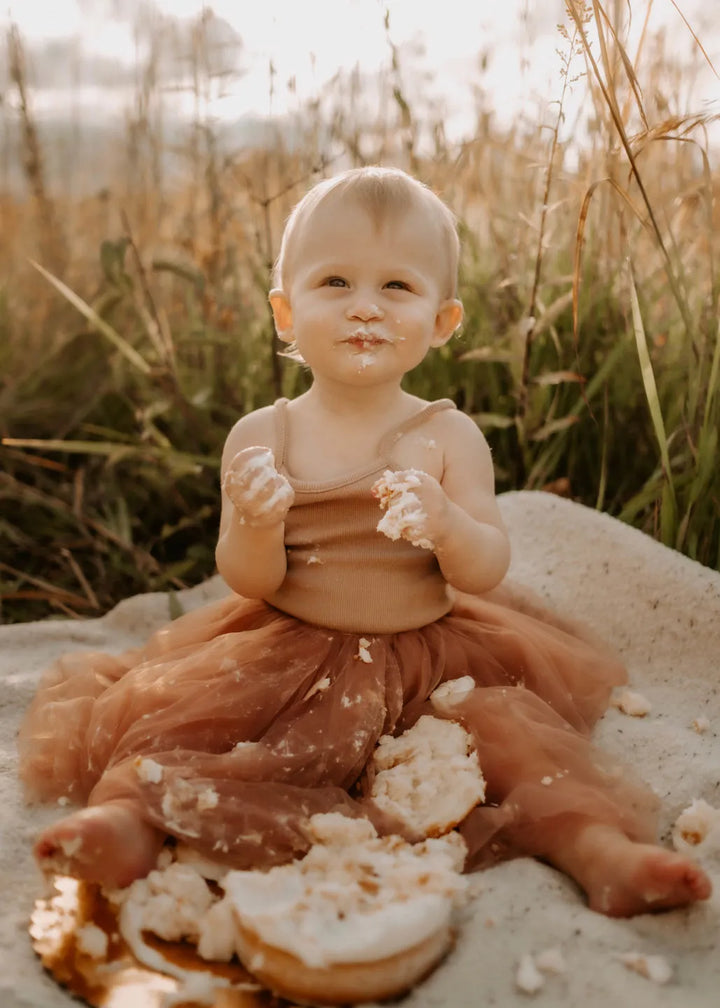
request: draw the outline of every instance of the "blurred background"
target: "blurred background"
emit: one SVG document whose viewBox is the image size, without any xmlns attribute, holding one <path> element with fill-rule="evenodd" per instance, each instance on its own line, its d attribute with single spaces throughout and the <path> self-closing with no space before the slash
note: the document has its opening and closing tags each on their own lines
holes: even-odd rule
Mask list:
<svg viewBox="0 0 720 1008">
<path fill-rule="evenodd" d="M 218 465 L 224 437 L 238 415 L 308 386 L 304 370 L 278 356 L 265 294 L 284 218 L 312 182 L 350 165 L 376 163 L 404 166 L 436 189 L 457 213 L 464 248 L 460 282 L 467 317 L 460 335 L 408 377 L 407 388 L 427 398 L 450 396 L 482 426 L 493 449 L 499 491 L 529 487 L 559 493 L 619 517 L 705 565 L 720 568 L 720 399 L 719 254 L 720 25 L 707 4 L 691 0 L 532 3 L 522 0 L 428 4 L 399 0 L 269 0 L 257 9 L 229 0 L 60 0 L 17 0 L 0 21 L 0 622 L 100 613 L 129 593 L 176 590 L 213 574 L 219 502 Z"/>
</svg>

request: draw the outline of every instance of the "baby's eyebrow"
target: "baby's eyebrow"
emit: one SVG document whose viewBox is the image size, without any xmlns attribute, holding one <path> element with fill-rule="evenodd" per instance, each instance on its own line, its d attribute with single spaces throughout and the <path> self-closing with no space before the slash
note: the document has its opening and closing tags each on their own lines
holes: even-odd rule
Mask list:
<svg viewBox="0 0 720 1008">
<path fill-rule="evenodd" d="M 317 263 L 313 271 L 322 272 L 337 272 L 341 273 L 352 268 L 352 263 L 345 262 L 337 260 L 325 260 Z"/>
</svg>

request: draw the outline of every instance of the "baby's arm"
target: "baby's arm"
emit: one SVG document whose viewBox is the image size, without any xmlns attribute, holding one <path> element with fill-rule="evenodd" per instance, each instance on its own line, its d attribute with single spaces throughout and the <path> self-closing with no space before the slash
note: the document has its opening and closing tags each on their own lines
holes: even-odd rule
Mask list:
<svg viewBox="0 0 720 1008">
<path fill-rule="evenodd" d="M 262 409 L 236 424 L 227 439 L 221 464 L 222 504 L 220 531 L 216 552 L 217 567 L 224 580 L 233 591 L 250 598 L 263 598 L 277 590 L 286 575 L 286 554 L 284 540 L 286 514 L 293 501 L 293 491 L 286 479 L 275 470 L 272 452 L 272 429 L 265 430 Z"/>
<path fill-rule="evenodd" d="M 496 501 L 492 458 L 485 438 L 472 420 L 460 411 L 449 411 L 438 418 L 432 437 L 442 450 L 443 466 L 439 480 L 424 472 L 413 471 L 419 482 L 411 490 L 418 498 L 423 516 L 421 529 L 414 529 L 431 542 L 444 577 L 456 589 L 473 594 L 480 594 L 496 586 L 506 574 L 510 560 L 509 538 Z"/>
</svg>

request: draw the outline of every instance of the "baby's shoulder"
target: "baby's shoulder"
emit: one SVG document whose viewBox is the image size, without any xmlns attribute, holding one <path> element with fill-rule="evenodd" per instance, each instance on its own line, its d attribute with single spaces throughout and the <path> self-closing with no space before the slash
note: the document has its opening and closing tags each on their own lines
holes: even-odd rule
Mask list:
<svg viewBox="0 0 720 1008">
<path fill-rule="evenodd" d="M 276 421 L 274 405 L 259 408 L 240 418 L 232 427 L 226 439 L 223 455 L 228 458 L 233 456 L 245 448 L 256 446 L 262 446 L 267 447 L 274 451 L 276 443 Z"/>
<path fill-rule="evenodd" d="M 427 427 L 433 431 L 435 435 L 439 436 L 451 443 L 458 439 L 475 443 L 484 441 L 484 436 L 475 421 L 467 414 L 456 408 L 446 408 L 437 410 L 430 415 L 427 421 Z"/>
<path fill-rule="evenodd" d="M 442 454 L 444 472 L 446 476 L 451 472 L 467 475 L 468 471 L 476 471 L 480 469 L 488 474 L 492 468 L 491 452 L 484 435 L 475 421 L 467 414 L 458 409 L 446 409 L 436 413 L 431 417 L 427 435 L 438 447 Z"/>
</svg>

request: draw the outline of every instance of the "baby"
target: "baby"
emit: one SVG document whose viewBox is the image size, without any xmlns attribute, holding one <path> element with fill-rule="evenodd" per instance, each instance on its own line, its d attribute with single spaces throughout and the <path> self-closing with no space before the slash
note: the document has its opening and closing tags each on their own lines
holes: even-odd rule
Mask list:
<svg viewBox="0 0 720 1008">
<path fill-rule="evenodd" d="M 446 400 L 427 402 L 404 390 L 402 380 L 430 351 L 447 343 L 463 319 L 456 288 L 459 248 L 454 216 L 432 191 L 400 170 L 371 167 L 351 170 L 315 186 L 298 204 L 287 222 L 269 298 L 279 338 L 313 373 L 310 389 L 292 401 L 283 399 L 240 418 L 228 435 L 222 461 L 222 510 L 216 565 L 233 594 L 160 630 L 140 653 L 66 657 L 48 675 L 26 717 L 21 733 L 22 771 L 29 795 L 46 800 L 65 798 L 82 805 L 43 832 L 35 849 L 41 867 L 120 887 L 148 873 L 168 835 L 238 869 L 285 863 L 309 849 L 308 818 L 322 811 L 369 817 L 382 834 L 402 829 L 368 799 L 365 772 L 380 738 L 416 724 L 436 687 L 461 678 L 471 681 L 442 711 L 471 734 L 487 784 L 486 798 L 458 826 L 468 848 L 467 870 L 517 854 L 538 856 L 574 878 L 592 909 L 618 916 L 683 906 L 710 896 L 710 880 L 692 860 L 655 844 L 657 800 L 649 789 L 593 747 L 588 735 L 627 673 L 615 658 L 547 613 L 529 614 L 495 592 L 509 568 L 510 546 L 496 501 L 490 449 L 476 424 Z M 377 530 L 383 513 L 373 489 L 382 477 L 413 488 L 413 520 L 393 539 Z"/>
</svg>

